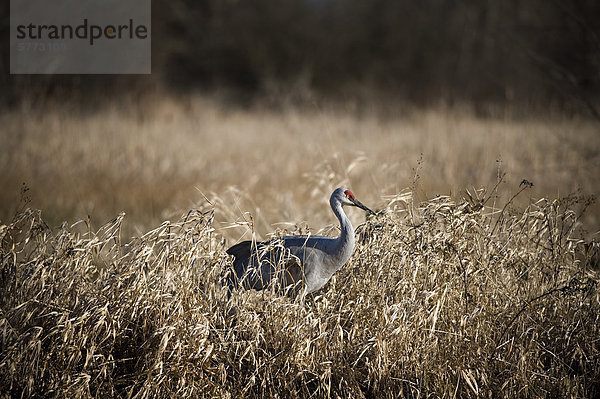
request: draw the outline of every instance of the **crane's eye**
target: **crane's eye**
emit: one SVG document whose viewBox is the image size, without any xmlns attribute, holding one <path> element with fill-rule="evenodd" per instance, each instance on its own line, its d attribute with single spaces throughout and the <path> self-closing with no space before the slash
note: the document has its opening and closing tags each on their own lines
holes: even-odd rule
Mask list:
<svg viewBox="0 0 600 399">
<path fill-rule="evenodd" d="M 349 190 L 347 190 L 344 192 L 347 198 L 348 199 L 352 201 L 354 201 L 354 197 L 353 193 Z"/>
</svg>

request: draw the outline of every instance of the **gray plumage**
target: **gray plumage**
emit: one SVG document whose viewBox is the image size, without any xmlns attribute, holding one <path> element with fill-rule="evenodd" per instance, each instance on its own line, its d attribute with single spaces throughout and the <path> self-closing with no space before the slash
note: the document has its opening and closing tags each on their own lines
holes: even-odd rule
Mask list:
<svg viewBox="0 0 600 399">
<path fill-rule="evenodd" d="M 373 214 L 374 212 L 355 199 L 353 193 L 345 188 L 337 188 L 330 197 L 330 205 L 340 224 L 340 236 L 336 238 L 317 236 L 285 236 L 280 239 L 263 242 L 244 241 L 229 248 L 226 253 L 234 256 L 233 271 L 230 275 L 229 282 L 229 287 L 240 286 L 247 289 L 264 289 L 269 283 L 275 279 L 282 289 L 287 290 L 288 294 L 294 295 L 302 292 L 306 294 L 319 290 L 328 282 L 334 273 L 347 263 L 353 253 L 355 237 L 351 223 L 343 209 L 344 205 L 355 206 Z"/>
</svg>

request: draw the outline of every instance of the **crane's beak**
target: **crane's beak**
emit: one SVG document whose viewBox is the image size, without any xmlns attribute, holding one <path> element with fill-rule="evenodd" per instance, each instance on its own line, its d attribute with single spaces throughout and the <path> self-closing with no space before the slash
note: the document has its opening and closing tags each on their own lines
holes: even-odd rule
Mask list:
<svg viewBox="0 0 600 399">
<path fill-rule="evenodd" d="M 376 214 L 376 213 L 367 207 L 359 201 L 355 199 L 352 201 L 354 205 L 374 215 Z"/>
</svg>

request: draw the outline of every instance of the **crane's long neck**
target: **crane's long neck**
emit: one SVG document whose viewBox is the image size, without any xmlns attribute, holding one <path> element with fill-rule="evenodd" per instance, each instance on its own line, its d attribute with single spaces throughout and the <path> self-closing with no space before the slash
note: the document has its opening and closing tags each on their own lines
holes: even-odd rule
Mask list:
<svg viewBox="0 0 600 399">
<path fill-rule="evenodd" d="M 338 202 L 332 205 L 332 209 L 339 221 L 341 232 L 339 237 L 337 238 L 332 256 L 336 261 L 337 269 L 341 268 L 349 259 L 352 254 L 354 246 L 354 233 L 352 225 L 349 219 L 343 209 L 341 203 Z"/>
</svg>

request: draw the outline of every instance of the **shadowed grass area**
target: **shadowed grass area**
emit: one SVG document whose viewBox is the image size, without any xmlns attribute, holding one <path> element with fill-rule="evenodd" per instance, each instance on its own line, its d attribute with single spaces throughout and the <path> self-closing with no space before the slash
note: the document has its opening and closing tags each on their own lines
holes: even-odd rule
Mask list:
<svg viewBox="0 0 600 399">
<path fill-rule="evenodd" d="M 452 397 L 593 397 L 600 394 L 600 310 L 598 244 L 581 242 L 577 229 L 587 200 L 577 197 L 536 201 L 522 208 L 509 201 L 493 204 L 498 192 L 479 190 L 459 202 L 442 195 L 417 204 L 409 191 L 384 198 L 379 214 L 359 225 L 356 249 L 351 261 L 319 292 L 301 304 L 265 291 L 234 292 L 229 299 L 221 284 L 230 265 L 221 234 L 214 229 L 215 212 L 235 212 L 226 199 L 212 198 L 213 205 L 194 209 L 175 222 L 166 222 L 130 242 L 121 236 L 122 215 L 96 230 L 83 223 L 51 230 L 37 211 L 26 209 L 0 228 L 1 255 L 0 304 L 0 390 L 13 397 L 55 395 L 86 397 L 339 397 L 343 398 Z"/>
</svg>

